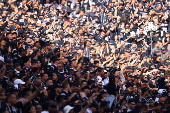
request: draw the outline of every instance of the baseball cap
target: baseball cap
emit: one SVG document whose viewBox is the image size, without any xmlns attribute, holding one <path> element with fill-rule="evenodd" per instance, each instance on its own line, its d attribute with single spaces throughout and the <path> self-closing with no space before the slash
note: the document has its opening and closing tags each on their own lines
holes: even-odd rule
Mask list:
<svg viewBox="0 0 170 113">
<path fill-rule="evenodd" d="M 89 108 L 93 107 L 97 109 L 98 109 L 98 104 L 96 102 L 92 102 Z"/>
<path fill-rule="evenodd" d="M 98 71 L 104 70 L 103 69 L 102 67 L 98 67 L 97 70 Z"/>
<path fill-rule="evenodd" d="M 61 35 L 63 37 L 64 36 L 64 32 L 60 32 L 59 35 Z"/>
<path fill-rule="evenodd" d="M 100 103 L 101 108 L 104 107 L 110 103 L 109 101 L 101 101 L 101 105 Z"/>
<path fill-rule="evenodd" d="M 102 90 L 100 93 L 100 95 L 106 94 L 108 92 L 106 90 Z"/>
<path fill-rule="evenodd" d="M 57 107 L 57 103 L 56 102 L 52 102 L 48 105 L 51 107 Z"/>
<path fill-rule="evenodd" d="M 72 52 L 72 56 L 74 56 L 78 54 L 77 52 Z"/>
<path fill-rule="evenodd" d="M 14 84 L 18 84 L 16 85 L 21 84 L 25 84 L 25 82 L 24 82 L 20 79 L 16 79 L 14 82 Z"/>
<path fill-rule="evenodd" d="M 96 88 L 97 88 L 97 85 L 95 84 L 94 83 L 91 87 L 91 89 Z"/>
<path fill-rule="evenodd" d="M 64 112 L 65 113 L 69 113 L 70 111 L 71 110 L 75 108 L 69 105 L 68 105 L 66 106 L 65 106 L 63 110 Z"/>
<path fill-rule="evenodd" d="M 154 103 L 154 106 L 158 106 L 161 105 L 158 101 Z"/>
<path fill-rule="evenodd" d="M 54 88 L 61 88 L 61 85 L 60 84 L 56 84 L 55 86 L 54 84 Z"/>
<path fill-rule="evenodd" d="M 149 88 L 145 87 L 143 88 L 142 89 L 142 93 L 149 91 Z"/>
<path fill-rule="evenodd" d="M 11 63 L 12 61 L 12 59 L 6 59 L 5 62 L 7 63 Z"/>
<path fill-rule="evenodd" d="M 12 70 L 11 66 L 10 65 L 6 65 L 6 73 L 13 71 Z"/>
<path fill-rule="evenodd" d="M 84 86 L 83 90 L 85 89 L 89 89 L 91 88 L 87 85 L 85 86 Z"/>
<path fill-rule="evenodd" d="M 60 48 L 55 48 L 54 51 L 55 52 L 53 53 L 60 52 Z"/>
<path fill-rule="evenodd" d="M 73 62 L 71 61 L 75 61 L 77 60 L 73 58 L 69 61 Z"/>
<path fill-rule="evenodd" d="M 132 86 L 132 83 L 128 82 L 127 82 L 125 86 L 126 86 L 127 89 L 129 87 Z"/>
<path fill-rule="evenodd" d="M 20 65 L 20 63 L 15 63 L 13 67 L 15 68 L 15 67 Z"/>
<path fill-rule="evenodd" d="M 53 59 L 52 57 L 52 62 L 58 61 L 61 60 L 56 57 L 54 57 Z"/>
<path fill-rule="evenodd" d="M 104 70 L 104 73 L 107 73 L 107 70 Z"/>
</svg>

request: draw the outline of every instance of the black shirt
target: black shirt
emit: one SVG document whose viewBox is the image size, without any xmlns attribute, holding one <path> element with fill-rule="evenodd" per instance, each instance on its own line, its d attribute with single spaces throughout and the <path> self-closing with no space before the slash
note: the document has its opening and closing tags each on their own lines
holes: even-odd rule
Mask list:
<svg viewBox="0 0 170 113">
<path fill-rule="evenodd" d="M 134 24 L 133 22 L 133 26 L 132 31 L 136 32 L 138 28 L 138 24 Z"/>
<path fill-rule="evenodd" d="M 64 100 L 67 100 L 70 96 L 69 92 L 68 92 L 64 90 L 63 90 L 61 94 L 59 95 L 64 95 Z"/>
<path fill-rule="evenodd" d="M 166 89 L 167 88 L 165 84 L 165 78 L 160 78 L 158 81 L 158 88 L 161 89 Z"/>
<path fill-rule="evenodd" d="M 68 76 L 68 75 L 65 71 L 63 72 L 59 72 L 60 77 L 60 81 L 63 82 Z"/>
<path fill-rule="evenodd" d="M 33 84 L 37 78 L 36 75 L 32 74 L 30 77 L 32 82 Z"/>
<path fill-rule="evenodd" d="M 122 16 L 123 10 L 124 9 L 117 9 L 117 14 L 118 16 Z"/>
<path fill-rule="evenodd" d="M 125 33 L 123 37 L 124 40 L 128 38 L 129 38 L 130 34 L 131 33 Z M 126 41 L 129 43 L 133 43 L 132 42 L 130 39 Z"/>
<path fill-rule="evenodd" d="M 137 43 L 138 47 L 140 47 L 141 48 L 143 44 L 143 40 L 142 40 L 138 42 Z M 137 36 L 137 39 L 141 39 L 144 35 L 145 34 L 139 34 L 139 36 Z"/>
<path fill-rule="evenodd" d="M 9 111 L 9 113 L 22 113 L 22 110 L 23 106 L 22 102 L 18 102 L 12 107 L 11 107 L 7 104 L 5 104 L 5 106 L 1 107 Z"/>
<path fill-rule="evenodd" d="M 125 16 L 129 18 L 130 17 L 131 9 L 131 8 L 126 9 L 125 7 L 124 10 Z"/>
<path fill-rule="evenodd" d="M 8 84 L 9 82 L 8 77 L 4 76 L 4 77 L 5 78 L 1 79 L 0 80 L 2 83 L 2 87 L 4 88 L 8 88 Z"/>
</svg>

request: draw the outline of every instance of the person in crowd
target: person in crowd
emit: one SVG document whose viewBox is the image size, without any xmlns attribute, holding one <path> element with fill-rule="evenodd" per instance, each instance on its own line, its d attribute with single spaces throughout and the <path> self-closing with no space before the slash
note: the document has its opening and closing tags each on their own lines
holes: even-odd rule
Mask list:
<svg viewBox="0 0 170 113">
<path fill-rule="evenodd" d="M 77 0 L 0 0 L 0 112 L 5 113 L 83 113 L 169 113 L 170 109 L 169 105 L 170 103 L 170 42 L 169 38 L 170 34 L 170 0 Z"/>
</svg>

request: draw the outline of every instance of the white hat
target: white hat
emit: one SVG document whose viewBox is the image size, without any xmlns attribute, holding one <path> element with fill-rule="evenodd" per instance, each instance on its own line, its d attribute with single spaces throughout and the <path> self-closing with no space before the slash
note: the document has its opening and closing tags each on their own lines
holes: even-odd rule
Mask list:
<svg viewBox="0 0 170 113">
<path fill-rule="evenodd" d="M 4 59 L 1 55 L 0 57 L 0 61 L 4 62 Z"/>
<path fill-rule="evenodd" d="M 37 24 L 41 24 L 41 21 L 39 20 L 38 19 Z"/>
<path fill-rule="evenodd" d="M 104 70 L 104 73 L 108 71 L 106 70 Z"/>
<path fill-rule="evenodd" d="M 113 44 L 110 48 L 112 49 L 116 47 L 114 46 Z"/>
<path fill-rule="evenodd" d="M 68 106 L 65 106 L 63 110 L 64 112 L 65 113 L 69 113 L 71 109 L 72 110 L 74 107 L 69 106 L 71 105 L 66 105 Z"/>
<path fill-rule="evenodd" d="M 16 79 L 14 82 L 14 84 L 18 84 L 16 85 L 21 84 L 25 84 L 25 82 L 24 82 L 20 79 Z"/>
<path fill-rule="evenodd" d="M 91 5 L 95 5 L 94 1 L 93 3 L 92 1 Z"/>
</svg>

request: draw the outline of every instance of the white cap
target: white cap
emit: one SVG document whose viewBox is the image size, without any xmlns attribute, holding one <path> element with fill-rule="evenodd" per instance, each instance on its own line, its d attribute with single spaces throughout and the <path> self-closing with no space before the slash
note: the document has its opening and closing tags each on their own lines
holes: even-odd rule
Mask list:
<svg viewBox="0 0 170 113">
<path fill-rule="evenodd" d="M 41 24 L 41 21 L 39 20 L 38 19 L 37 24 Z"/>
<path fill-rule="evenodd" d="M 25 84 L 25 82 L 24 82 L 20 79 L 16 79 L 14 82 L 14 84 L 18 84 L 16 85 L 21 84 Z"/>
<path fill-rule="evenodd" d="M 65 106 L 63 110 L 64 112 L 65 113 L 69 113 L 71 109 L 72 110 L 74 107 L 69 106 L 71 105 L 66 105 L 68 106 Z"/>
<path fill-rule="evenodd" d="M 95 5 L 94 1 L 93 3 L 92 1 L 91 5 Z"/>
<path fill-rule="evenodd" d="M 0 61 L 4 62 L 4 59 L 1 55 L 0 57 Z"/>
<path fill-rule="evenodd" d="M 24 19 L 18 19 L 20 20 L 18 21 L 23 23 L 24 21 Z"/>
<path fill-rule="evenodd" d="M 135 32 L 133 31 L 129 33 L 133 36 L 134 34 L 135 36 Z"/>
<path fill-rule="evenodd" d="M 112 49 L 116 47 L 114 46 L 113 44 L 110 48 Z"/>
</svg>

